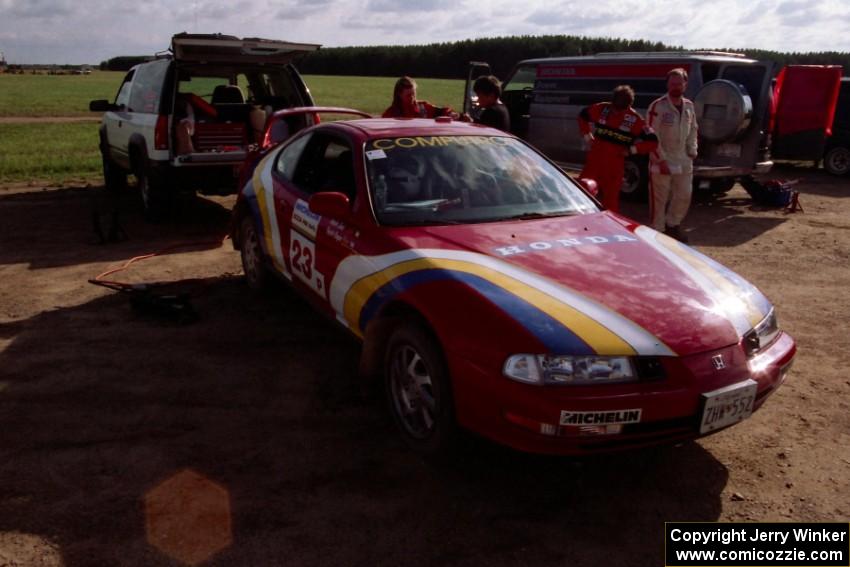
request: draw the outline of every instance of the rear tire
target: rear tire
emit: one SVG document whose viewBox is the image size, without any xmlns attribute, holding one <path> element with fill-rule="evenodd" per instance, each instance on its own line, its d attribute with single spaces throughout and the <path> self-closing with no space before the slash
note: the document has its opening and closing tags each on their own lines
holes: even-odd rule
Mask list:
<svg viewBox="0 0 850 567">
<path fill-rule="evenodd" d="M 834 146 L 825 152 L 823 163 L 826 171 L 833 175 L 842 176 L 850 173 L 850 147 L 844 146 Z"/>
<path fill-rule="evenodd" d="M 137 185 L 142 202 L 143 209 L 146 220 L 153 223 L 158 223 L 165 217 L 168 210 L 169 202 L 167 188 L 156 176 L 152 174 L 150 167 L 141 159 L 134 164 L 134 174 L 137 179 Z"/>
<path fill-rule="evenodd" d="M 257 231 L 250 216 L 245 215 L 242 219 L 240 225 L 240 239 L 239 243 L 241 259 L 246 281 L 249 287 L 257 292 L 268 288 L 269 273 L 266 266 L 262 249 Z"/>
<path fill-rule="evenodd" d="M 451 389 L 451 382 L 442 349 L 436 340 L 420 326 L 409 322 L 399 324 L 391 333 L 386 346 L 384 361 L 385 387 L 389 408 L 398 429 L 407 445 L 415 451 L 426 456 L 438 456 L 446 454 L 455 446 L 458 436 Z"/>
</svg>

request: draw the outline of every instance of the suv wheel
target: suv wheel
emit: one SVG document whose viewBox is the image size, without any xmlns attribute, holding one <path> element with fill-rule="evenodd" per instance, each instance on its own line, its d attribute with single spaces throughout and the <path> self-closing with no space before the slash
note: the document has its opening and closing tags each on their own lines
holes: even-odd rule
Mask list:
<svg viewBox="0 0 850 567">
<path fill-rule="evenodd" d="M 628 200 L 637 201 L 645 199 L 647 195 L 648 183 L 648 166 L 646 158 L 630 158 L 625 160 L 624 168 L 623 181 L 620 191 L 621 197 Z"/>
<path fill-rule="evenodd" d="M 144 213 L 147 220 L 151 222 L 158 222 L 162 219 L 167 209 L 167 196 L 166 189 L 158 179 L 151 172 L 147 165 L 138 159 L 134 166 L 134 174 L 137 179 L 137 185 L 142 202 Z"/>
<path fill-rule="evenodd" d="M 109 192 L 117 193 L 125 189 L 127 185 L 127 173 L 110 159 L 105 153 L 102 153 L 102 167 L 105 187 Z"/>
<path fill-rule="evenodd" d="M 842 146 L 834 146 L 827 151 L 824 157 L 824 167 L 829 174 L 838 175 L 846 175 L 850 170 L 850 147 Z"/>
</svg>

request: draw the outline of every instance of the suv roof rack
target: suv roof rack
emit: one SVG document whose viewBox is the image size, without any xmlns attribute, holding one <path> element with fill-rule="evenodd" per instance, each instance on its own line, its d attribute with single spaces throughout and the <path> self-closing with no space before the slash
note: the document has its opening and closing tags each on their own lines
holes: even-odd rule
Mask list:
<svg viewBox="0 0 850 567">
<path fill-rule="evenodd" d="M 663 57 L 673 55 L 699 55 L 722 56 L 727 56 L 741 58 L 745 58 L 746 54 L 734 52 L 703 50 L 695 50 L 691 51 L 672 51 L 628 52 L 601 52 L 592 55 L 595 56 L 609 56 L 632 57 Z"/>
</svg>

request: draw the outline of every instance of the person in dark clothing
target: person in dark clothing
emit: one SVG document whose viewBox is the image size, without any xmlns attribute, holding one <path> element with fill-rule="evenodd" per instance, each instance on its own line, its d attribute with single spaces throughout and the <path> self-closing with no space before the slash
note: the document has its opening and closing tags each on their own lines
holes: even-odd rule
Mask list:
<svg viewBox="0 0 850 567">
<path fill-rule="evenodd" d="M 478 106 L 483 109 L 479 116 L 475 121 L 477 123 L 499 129 L 506 132 L 510 132 L 510 116 L 507 108 L 500 99 L 501 93 L 501 83 L 497 77 L 492 75 L 479 77 L 473 84 L 473 90 L 478 98 Z"/>
</svg>

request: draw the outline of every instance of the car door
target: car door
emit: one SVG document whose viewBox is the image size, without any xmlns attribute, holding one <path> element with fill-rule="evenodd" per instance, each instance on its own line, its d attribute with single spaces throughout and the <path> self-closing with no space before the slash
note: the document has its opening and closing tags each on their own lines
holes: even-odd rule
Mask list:
<svg viewBox="0 0 850 567">
<path fill-rule="evenodd" d="M 786 66 L 777 77 L 774 93 L 775 107 L 772 152 L 776 159 L 818 160 L 822 157 L 832 125 L 839 93 L 842 66 L 824 66 Z"/>
<path fill-rule="evenodd" d="M 129 166 L 128 150 L 129 130 L 123 127 L 124 123 L 129 119 L 130 115 L 128 109 L 130 95 L 135 69 L 132 69 L 126 74 L 117 94 L 114 102 L 116 109 L 105 113 L 104 119 L 107 141 L 113 159 L 120 163 L 125 167 Z"/>
<path fill-rule="evenodd" d="M 470 115 L 473 119 L 477 119 L 480 115 L 482 109 L 478 106 L 477 97 L 473 89 L 474 82 L 477 78 L 491 74 L 491 69 L 489 64 L 485 62 L 479 62 L 469 61 L 468 73 L 465 85 L 463 108 L 462 112 Z"/>
<path fill-rule="evenodd" d="M 296 287 L 303 289 L 326 305 L 328 294 L 327 286 L 339 262 L 353 251 L 350 233 L 354 230 L 340 219 L 325 218 L 309 210 L 309 200 L 314 194 L 325 191 L 346 193 L 352 205 L 356 192 L 352 144 L 342 135 L 315 131 L 302 136 L 287 146 L 289 154 L 282 152 L 275 169 L 274 192 L 278 222 L 280 229 L 279 239 L 289 275 Z M 294 163 L 295 150 L 301 149 Z"/>
</svg>

